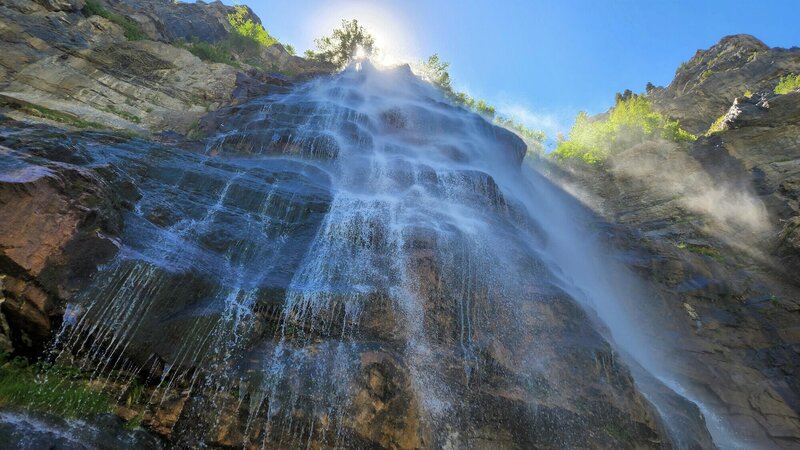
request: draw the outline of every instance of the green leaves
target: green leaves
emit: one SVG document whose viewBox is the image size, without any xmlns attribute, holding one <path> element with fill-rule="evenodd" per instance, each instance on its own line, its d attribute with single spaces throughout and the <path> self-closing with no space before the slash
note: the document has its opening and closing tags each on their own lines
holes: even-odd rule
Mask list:
<svg viewBox="0 0 800 450">
<path fill-rule="evenodd" d="M 271 36 L 260 23 L 253 21 L 249 8 L 243 5 L 235 5 L 235 11 L 227 16 L 228 21 L 237 33 L 256 42 L 265 47 L 278 43 L 278 40 Z"/>
<path fill-rule="evenodd" d="M 800 74 L 794 75 L 790 75 L 792 74 L 781 77 L 778 85 L 774 88 L 774 93 L 779 94 L 786 94 L 798 89 L 800 89 Z"/>
<path fill-rule="evenodd" d="M 360 25 L 356 19 L 349 21 L 343 19 L 341 28 L 335 29 L 331 36 L 326 36 L 315 40 L 317 51 L 309 50 L 305 52 L 306 58 L 318 61 L 330 63 L 341 68 L 346 66 L 359 51 L 363 51 L 365 56 L 370 56 L 376 51 L 374 38 L 364 27 Z"/>
<path fill-rule="evenodd" d="M 456 92 L 452 87 L 452 80 L 448 70 L 451 65 L 441 59 L 438 54 L 432 54 L 421 66 L 422 75 L 440 89 L 453 102 L 478 113 L 491 119 L 496 123 L 512 130 L 525 140 L 528 145 L 528 151 L 540 154 L 544 152 L 544 143 L 546 136 L 543 131 L 532 130 L 510 119 L 497 115 L 495 107 L 482 100 L 476 100 L 464 92 Z"/>
<path fill-rule="evenodd" d="M 558 159 L 579 159 L 589 164 L 596 164 L 603 161 L 618 147 L 627 143 L 643 141 L 647 139 L 660 138 L 674 142 L 684 142 L 693 141 L 698 138 L 681 128 L 678 121 L 672 121 L 652 109 L 652 105 L 645 95 L 628 95 L 619 97 L 616 105 L 608 114 L 608 118 L 591 120 L 585 112 L 579 113 L 570 132 L 569 140 L 561 140 L 552 155 Z"/>
<path fill-rule="evenodd" d="M 113 408 L 112 399 L 103 393 L 90 387 L 80 371 L 72 368 L 41 363 L 29 365 L 27 361 L 18 357 L 11 360 L 7 354 L 0 354 L 0 406 L 12 405 L 36 411 L 43 411 L 71 418 L 110 412 Z"/>
</svg>

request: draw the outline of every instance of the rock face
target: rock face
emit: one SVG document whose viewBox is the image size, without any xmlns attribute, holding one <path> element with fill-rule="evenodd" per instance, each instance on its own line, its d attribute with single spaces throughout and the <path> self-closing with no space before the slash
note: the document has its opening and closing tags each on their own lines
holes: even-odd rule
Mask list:
<svg viewBox="0 0 800 450">
<path fill-rule="evenodd" d="M 4 220 L 0 224 L 0 282 L 2 286 L 2 312 L 11 331 L 9 338 L 14 349 L 23 354 L 40 353 L 52 334 L 60 326 L 66 300 L 72 298 L 77 291 L 87 286 L 96 266 L 107 261 L 117 252 L 118 244 L 115 238 L 122 230 L 122 211 L 128 204 L 119 190 L 126 187 L 116 185 L 108 177 L 113 176 L 113 168 L 103 167 L 80 169 L 68 165 L 85 161 L 80 148 L 67 142 L 52 142 L 44 145 L 36 140 L 14 139 L 14 150 L 2 146 L 9 138 L 1 137 L 0 147 L 2 175 L 0 179 L 0 212 Z M 16 157 L 20 152 L 47 159 L 49 163 L 32 165 L 19 162 Z"/>
<path fill-rule="evenodd" d="M 798 240 L 798 177 L 800 173 L 800 91 L 778 96 L 771 93 L 779 77 L 788 71 L 798 73 L 798 50 L 769 49 L 750 36 L 733 36 L 698 54 L 680 71 L 668 89 L 652 93 L 656 105 L 700 133 L 718 116 L 725 113 L 717 132 L 682 147 L 667 142 L 649 142 L 618 150 L 603 167 L 571 167 L 554 170 L 552 175 L 563 183 L 583 187 L 602 218 L 597 225 L 608 241 L 624 251 L 624 259 L 650 282 L 659 295 L 651 301 L 664 317 L 682 351 L 674 356 L 674 361 L 683 361 L 677 371 L 688 376 L 707 403 L 725 414 L 746 445 L 794 449 L 800 442 L 800 386 L 796 369 L 800 356 L 800 292 Z M 741 94 L 747 89 L 756 92 L 749 98 Z M 707 69 L 715 73 L 698 78 Z"/>
<path fill-rule="evenodd" d="M 244 86 L 260 94 L 268 90 L 262 74 L 221 64 L 209 64 L 170 43 L 188 36 L 212 42 L 222 39 L 232 33 L 226 17 L 233 9 L 218 3 L 176 3 L 166 0 L 138 2 L 105 2 L 108 10 L 134 21 L 150 39 L 130 42 L 120 26 L 100 16 L 87 17 L 81 12 L 82 2 L 57 1 L 37 3 L 29 0 L 17 0 L 0 6 L 0 41 L 4 54 L 0 67 L 0 104 L 13 109 L 12 116 L 18 118 L 33 116 L 80 127 L 106 127 L 143 133 L 165 130 L 186 131 L 204 114 L 236 99 Z M 291 56 L 279 45 L 261 50 L 260 62 L 263 66 L 300 76 L 331 71 L 330 67 Z"/>
<path fill-rule="evenodd" d="M 771 48 L 751 35 L 734 35 L 723 38 L 719 43 L 707 50 L 700 50 L 686 63 L 679 68 L 673 81 L 667 88 L 654 92 L 654 98 L 657 109 L 672 117 L 680 120 L 682 127 L 695 134 L 704 134 L 713 122 L 728 109 L 735 98 L 744 96 L 746 91 L 755 92 L 771 91 L 778 83 L 781 76 L 800 72 L 800 49 Z"/>
</svg>

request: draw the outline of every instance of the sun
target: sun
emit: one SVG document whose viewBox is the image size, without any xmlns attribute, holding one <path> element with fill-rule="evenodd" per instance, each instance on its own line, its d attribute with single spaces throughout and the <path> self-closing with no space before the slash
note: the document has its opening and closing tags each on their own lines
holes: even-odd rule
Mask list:
<svg viewBox="0 0 800 450">
<path fill-rule="evenodd" d="M 403 14 L 387 5 L 381 5 L 371 1 L 336 1 L 328 2 L 313 13 L 309 19 L 306 29 L 312 39 L 328 34 L 335 28 L 339 27 L 343 19 L 357 19 L 360 24 L 366 28 L 375 39 L 375 45 L 380 51 L 374 59 L 377 63 L 385 65 L 392 65 L 413 61 L 416 53 L 411 31 L 406 25 Z"/>
</svg>

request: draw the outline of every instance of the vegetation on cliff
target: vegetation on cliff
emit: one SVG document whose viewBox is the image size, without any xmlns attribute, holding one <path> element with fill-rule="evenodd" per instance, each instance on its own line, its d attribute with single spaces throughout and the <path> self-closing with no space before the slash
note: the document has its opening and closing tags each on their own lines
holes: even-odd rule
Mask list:
<svg viewBox="0 0 800 450">
<path fill-rule="evenodd" d="M 236 4 L 234 12 L 227 16 L 228 21 L 238 35 L 256 43 L 262 46 L 267 47 L 278 43 L 278 40 L 270 35 L 263 25 L 252 20 L 250 12 L 246 6 Z"/>
<path fill-rule="evenodd" d="M 205 61 L 209 62 L 227 64 L 240 69 L 243 62 L 249 65 L 266 69 L 261 58 L 262 49 L 281 43 L 267 31 L 262 24 L 253 20 L 251 12 L 246 6 L 236 5 L 233 12 L 227 15 L 227 19 L 233 30 L 226 38 L 216 42 L 206 42 L 196 38 L 189 42 L 178 41 L 173 44 L 186 49 L 196 56 Z M 294 51 L 292 46 L 286 46 L 287 51 L 292 55 Z"/>
<path fill-rule="evenodd" d="M 138 24 L 134 21 L 128 18 L 111 12 L 104 8 L 100 3 L 95 0 L 86 0 L 82 12 L 86 17 L 90 17 L 96 15 L 104 18 L 112 22 L 121 27 L 124 31 L 126 38 L 131 41 L 142 40 L 147 39 L 147 35 L 143 32 Z"/>
<path fill-rule="evenodd" d="M 82 417 L 94 414 L 107 413 L 113 410 L 112 400 L 104 394 L 87 386 L 83 374 L 77 369 L 38 363 L 31 365 L 25 358 L 17 357 L 12 359 L 6 354 L 0 354 L 0 406 L 15 406 L 35 411 L 47 412 L 69 418 Z"/>
<path fill-rule="evenodd" d="M 421 66 L 421 71 L 427 79 L 441 90 L 453 102 L 489 118 L 499 125 L 503 126 L 512 130 L 525 140 L 528 145 L 529 151 L 538 154 L 542 154 L 544 150 L 545 132 L 538 130 L 533 130 L 520 123 L 497 114 L 495 107 L 482 100 L 476 100 L 464 92 L 458 92 L 452 86 L 452 81 L 449 71 L 449 63 L 442 60 L 438 54 L 433 54 Z"/>
<path fill-rule="evenodd" d="M 591 118 L 584 112 L 579 113 L 567 139 L 560 139 L 556 149 L 551 155 L 558 160 L 577 159 L 589 164 L 595 164 L 603 161 L 620 145 L 641 142 L 648 139 L 659 138 L 674 142 L 686 142 L 696 140 L 696 136 L 681 128 L 679 122 L 671 120 L 654 110 L 650 101 L 646 95 L 627 94 L 618 96 L 616 105 L 603 118 Z"/>
<path fill-rule="evenodd" d="M 800 74 L 782 76 L 778 84 L 773 91 L 777 94 L 786 94 L 798 89 L 800 89 Z"/>
</svg>

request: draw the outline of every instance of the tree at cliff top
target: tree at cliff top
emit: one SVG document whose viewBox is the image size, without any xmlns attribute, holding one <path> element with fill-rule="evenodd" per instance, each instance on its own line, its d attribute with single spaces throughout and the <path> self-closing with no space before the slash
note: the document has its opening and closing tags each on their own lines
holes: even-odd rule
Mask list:
<svg viewBox="0 0 800 450">
<path fill-rule="evenodd" d="M 449 63 L 442 60 L 438 54 L 433 54 L 419 68 L 423 76 L 444 92 L 447 97 L 452 101 L 491 119 L 496 123 L 510 129 L 518 134 L 528 144 L 528 153 L 542 154 L 544 150 L 545 132 L 538 130 L 533 130 L 511 119 L 498 115 L 495 107 L 482 100 L 476 100 L 464 92 L 456 92 L 452 87 L 452 81 L 449 71 Z"/>
<path fill-rule="evenodd" d="M 372 56 L 376 51 L 374 38 L 364 27 L 360 25 L 356 19 L 350 21 L 343 19 L 341 28 L 335 29 L 332 34 L 315 40 L 317 51 L 311 50 L 306 51 L 305 56 L 310 59 L 318 61 L 331 63 L 338 67 L 345 67 L 359 52 L 363 52 L 365 56 Z"/>
<path fill-rule="evenodd" d="M 633 94 L 628 91 L 624 94 L 617 96 L 617 102 L 605 118 L 591 119 L 586 112 L 579 113 L 571 130 L 568 140 L 561 139 L 551 156 L 559 160 L 576 159 L 591 164 L 603 162 L 616 148 L 651 139 L 659 138 L 675 142 L 684 142 L 696 140 L 695 136 L 681 128 L 679 122 L 670 120 L 661 114 L 653 110 L 650 100 L 644 95 Z"/>
</svg>

